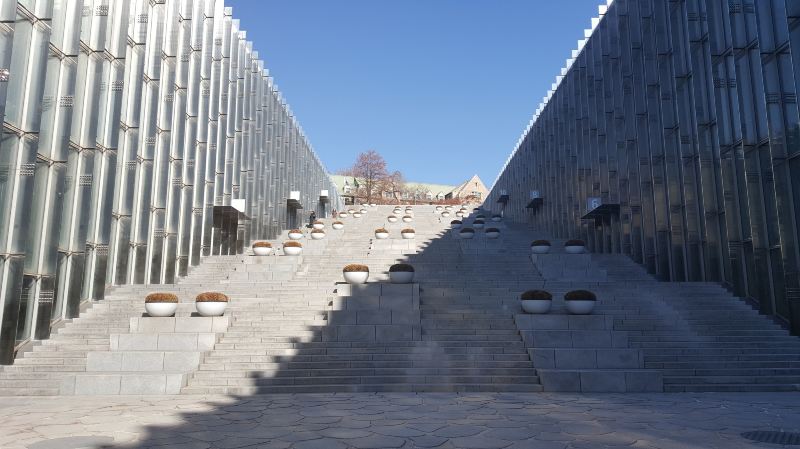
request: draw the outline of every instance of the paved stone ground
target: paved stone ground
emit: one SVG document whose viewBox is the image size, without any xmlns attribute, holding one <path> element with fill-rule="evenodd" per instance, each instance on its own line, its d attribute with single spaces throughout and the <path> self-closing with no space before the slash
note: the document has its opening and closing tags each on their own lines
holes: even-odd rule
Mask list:
<svg viewBox="0 0 800 449">
<path fill-rule="evenodd" d="M 755 430 L 800 431 L 800 393 L 702 394 L 608 394 L 588 395 L 566 394 L 491 394 L 316 394 L 237 397 L 227 396 L 6 398 L 0 400 L 0 447 L 41 449 L 100 448 L 289 448 L 293 449 L 396 448 L 525 448 L 548 449 L 577 448 L 715 448 L 780 447 L 775 445 L 753 443 L 740 437 L 741 432 Z"/>
</svg>

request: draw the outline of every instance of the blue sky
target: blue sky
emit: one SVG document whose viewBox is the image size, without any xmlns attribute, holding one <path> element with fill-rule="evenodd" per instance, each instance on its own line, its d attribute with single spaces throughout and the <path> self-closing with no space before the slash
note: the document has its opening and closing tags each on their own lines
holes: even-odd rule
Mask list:
<svg viewBox="0 0 800 449">
<path fill-rule="evenodd" d="M 536 108 L 597 11 L 598 0 L 226 0 L 266 64 L 319 155 L 331 172 L 351 165 L 358 153 L 373 148 L 385 157 L 390 169 L 400 169 L 410 181 L 457 184 L 477 172 L 489 186 Z"/>
</svg>

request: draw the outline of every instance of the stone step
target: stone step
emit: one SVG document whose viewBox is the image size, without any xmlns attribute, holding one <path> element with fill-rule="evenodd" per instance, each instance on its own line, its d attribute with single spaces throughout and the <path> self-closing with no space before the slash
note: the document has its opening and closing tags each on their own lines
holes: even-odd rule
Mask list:
<svg viewBox="0 0 800 449">
<path fill-rule="evenodd" d="M 374 392 L 396 392 L 400 393 L 411 392 L 421 393 L 426 392 L 432 393 L 483 392 L 507 392 L 511 393 L 522 392 L 532 393 L 542 391 L 541 385 L 533 383 L 529 384 L 498 384 L 494 383 L 480 384 L 462 384 L 448 382 L 440 384 L 425 383 L 421 384 L 404 383 L 400 384 L 363 384 L 299 385 L 235 387 L 198 387 L 190 386 L 183 389 L 182 394 L 217 394 L 240 395 L 276 394 L 311 393 L 351 393 Z"/>
</svg>

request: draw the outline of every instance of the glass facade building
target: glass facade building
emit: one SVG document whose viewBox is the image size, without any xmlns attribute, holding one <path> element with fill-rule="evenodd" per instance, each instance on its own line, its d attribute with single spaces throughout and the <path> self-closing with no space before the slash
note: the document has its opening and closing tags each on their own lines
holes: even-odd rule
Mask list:
<svg viewBox="0 0 800 449">
<path fill-rule="evenodd" d="M 314 210 L 323 217 L 328 209 L 340 207 L 338 193 L 259 56 L 222 0 L 1 0 L 0 5 L 0 119 L 3 124 L 0 155 L 0 363 L 12 363 L 16 348 L 29 341 L 48 338 L 53 323 L 77 316 L 84 302 L 102 299 L 107 286 L 128 283 L 171 283 L 207 255 L 241 253 L 250 240 L 275 238 L 282 229 L 299 225 L 300 215 Z"/>
<path fill-rule="evenodd" d="M 525 222 L 557 238 L 583 238 L 592 251 L 626 253 L 661 279 L 679 281 L 718 281 L 789 326 L 795 335 L 800 333 L 800 248 L 797 241 L 800 222 L 800 117 L 797 103 L 800 75 L 800 0 L 617 0 L 604 5 L 531 121 L 495 182 L 486 205 L 515 221 Z"/>
</svg>

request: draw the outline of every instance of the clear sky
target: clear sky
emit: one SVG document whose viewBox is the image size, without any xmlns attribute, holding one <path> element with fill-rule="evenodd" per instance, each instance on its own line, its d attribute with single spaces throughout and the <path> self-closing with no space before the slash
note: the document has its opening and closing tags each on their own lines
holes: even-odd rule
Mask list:
<svg viewBox="0 0 800 449">
<path fill-rule="evenodd" d="M 390 169 L 400 169 L 410 181 L 458 184 L 477 172 L 489 186 L 541 100 L 597 11 L 600 0 L 225 0 L 271 72 L 314 147 L 331 172 L 351 165 L 358 153 L 373 148 L 385 157 Z"/>
</svg>

